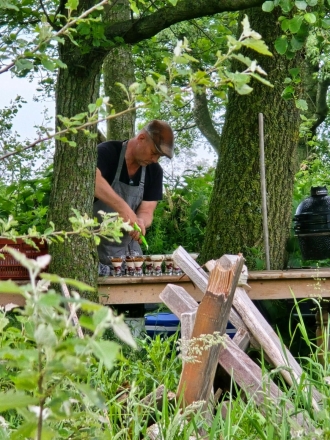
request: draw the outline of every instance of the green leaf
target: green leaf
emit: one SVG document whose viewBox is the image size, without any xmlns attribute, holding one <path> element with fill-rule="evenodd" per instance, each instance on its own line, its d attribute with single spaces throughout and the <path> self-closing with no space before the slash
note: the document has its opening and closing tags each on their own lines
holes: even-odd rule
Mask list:
<svg viewBox="0 0 330 440">
<path fill-rule="evenodd" d="M 2 318 L 0 315 L 0 333 L 2 332 L 4 328 L 8 325 L 9 321 L 8 319 L 2 316 Z"/>
<path fill-rule="evenodd" d="M 282 93 L 281 97 L 282 96 L 285 99 L 291 99 L 293 97 L 294 93 L 294 87 L 290 86 L 289 86 L 287 87 L 286 87 Z"/>
<path fill-rule="evenodd" d="M 48 70 L 52 72 L 54 71 L 56 66 L 55 65 L 51 60 L 47 58 L 43 58 L 41 61 L 42 65 Z"/>
<path fill-rule="evenodd" d="M 134 348 L 137 348 L 136 343 L 132 336 L 129 328 L 122 318 L 118 317 L 119 318 L 116 318 L 112 325 L 114 331 L 119 338 L 124 342 Z"/>
<path fill-rule="evenodd" d="M 38 301 L 38 304 L 45 306 L 51 307 L 55 307 L 59 306 L 63 299 L 60 295 L 53 293 L 47 293 L 43 295 L 42 295 Z"/>
<path fill-rule="evenodd" d="M 104 409 L 105 409 L 105 402 L 103 396 L 99 392 L 85 384 L 81 383 L 75 383 L 76 388 L 85 395 L 85 397 L 89 400 L 92 405 L 94 405 L 99 408 Z"/>
<path fill-rule="evenodd" d="M 306 0 L 308 5 L 312 7 L 317 5 L 318 4 L 318 0 Z"/>
<path fill-rule="evenodd" d="M 12 391 L 6 392 L 0 392 L 0 412 L 9 411 L 7 410 L 21 408 L 25 407 L 29 405 L 33 405 L 38 403 L 38 399 L 34 397 L 29 396 L 23 393 Z"/>
<path fill-rule="evenodd" d="M 72 11 L 77 9 L 79 2 L 79 0 L 68 0 L 65 6 L 66 8 L 71 10 Z"/>
<path fill-rule="evenodd" d="M 302 10 L 306 10 L 307 6 L 307 5 L 306 1 L 295 1 L 295 7 L 296 5 L 297 9 Z"/>
<path fill-rule="evenodd" d="M 132 10 L 135 14 L 139 14 L 139 10 L 137 6 L 135 1 L 130 0 L 130 6 Z"/>
<path fill-rule="evenodd" d="M 98 108 L 102 106 L 103 102 L 103 98 L 101 97 L 99 97 L 96 101 L 96 105 Z"/>
<path fill-rule="evenodd" d="M 83 112 L 83 113 L 76 114 L 76 115 L 71 118 L 71 119 L 79 121 L 83 120 L 87 115 L 88 117 L 88 113 L 87 112 Z"/>
<path fill-rule="evenodd" d="M 295 100 L 295 102 L 296 108 L 297 108 L 303 111 L 307 111 L 308 110 L 308 106 L 306 101 L 302 99 L 297 99 L 299 100 Z"/>
<path fill-rule="evenodd" d="M 94 322 L 92 318 L 90 316 L 82 315 L 81 315 L 79 319 L 79 322 L 82 327 L 91 331 L 94 332 L 96 327 Z"/>
<path fill-rule="evenodd" d="M 289 21 L 289 28 L 290 32 L 295 33 L 297 33 L 299 30 L 303 21 L 303 17 L 301 16 L 295 16 L 294 18 Z"/>
<path fill-rule="evenodd" d="M 278 38 L 277 38 L 275 42 L 275 48 L 277 52 L 281 55 L 285 54 L 287 50 L 288 46 L 288 41 L 286 36 L 282 36 Z"/>
<path fill-rule="evenodd" d="M 19 8 L 15 5 L 9 1 L 7 0 L 1 0 L 0 3 L 0 8 L 3 9 L 12 9 L 18 11 L 19 11 Z"/>
<path fill-rule="evenodd" d="M 292 77 L 292 78 L 297 79 L 295 78 L 299 78 L 300 72 L 300 68 L 293 68 L 289 69 L 289 72 Z"/>
<path fill-rule="evenodd" d="M 7 280 L 9 281 L 0 281 L 0 294 L 3 293 L 10 293 L 21 294 L 24 292 L 24 288 L 21 288 L 23 287 L 17 285 L 16 283 L 11 280 Z"/>
<path fill-rule="evenodd" d="M 316 18 L 315 14 L 311 13 L 306 13 L 305 15 L 304 13 L 304 18 L 306 22 L 310 24 L 314 24 L 316 22 Z"/>
<path fill-rule="evenodd" d="M 39 373 L 30 370 L 28 371 L 24 371 L 20 372 L 17 376 L 13 377 L 13 381 L 15 384 L 17 390 L 24 390 L 28 391 L 28 390 L 32 391 L 38 388 Z"/>
<path fill-rule="evenodd" d="M 321 23 L 322 23 L 322 27 L 325 29 L 329 29 L 330 27 L 330 19 L 324 18 L 326 19 L 323 19 Z"/>
<path fill-rule="evenodd" d="M 288 30 L 289 29 L 290 21 L 290 20 L 286 18 L 282 20 L 281 24 L 281 28 L 284 32 Z"/>
<path fill-rule="evenodd" d="M 246 84 L 241 84 L 243 85 L 239 85 L 235 86 L 235 90 L 241 95 L 246 95 L 252 92 L 253 88 L 252 88 Z"/>
<path fill-rule="evenodd" d="M 16 59 L 15 65 L 18 71 L 29 70 L 33 69 L 33 63 L 30 61 L 26 59 L 18 59 L 17 61 Z"/>
<path fill-rule="evenodd" d="M 70 279 L 65 278 L 65 279 L 62 278 L 57 275 L 48 273 L 40 273 L 40 278 L 48 280 L 55 283 L 60 283 L 64 282 L 68 285 L 70 285 L 82 291 L 88 291 L 92 292 L 96 289 L 82 282 L 76 280 Z"/>
<path fill-rule="evenodd" d="M 55 347 L 57 343 L 57 338 L 53 329 L 50 325 L 40 324 L 36 329 L 34 334 L 35 340 L 37 344 L 46 347 Z"/>
<path fill-rule="evenodd" d="M 116 343 L 111 341 L 101 340 L 99 341 L 91 340 L 91 345 L 94 355 L 101 361 L 102 361 L 107 369 L 111 369 L 113 366 L 116 358 L 119 352 L 120 345 Z"/>
<path fill-rule="evenodd" d="M 290 46 L 293 52 L 300 50 L 304 45 L 304 41 L 299 39 L 294 36 L 292 36 L 292 38 L 290 42 Z"/>
<path fill-rule="evenodd" d="M 290 12 L 294 5 L 294 3 L 290 0 L 280 0 L 279 3 L 284 13 L 285 12 Z"/>
<path fill-rule="evenodd" d="M 91 104 L 88 105 L 88 109 L 90 113 L 94 113 L 97 108 L 96 105 L 91 103 Z"/>
<path fill-rule="evenodd" d="M 274 1 L 267 1 L 262 4 L 262 10 L 265 12 L 272 12 L 275 6 L 274 3 Z"/>
<path fill-rule="evenodd" d="M 243 45 L 260 53 L 264 55 L 267 55 L 272 56 L 272 54 L 268 49 L 267 45 L 261 40 L 257 40 L 250 38 L 248 38 L 242 42 Z"/>
</svg>

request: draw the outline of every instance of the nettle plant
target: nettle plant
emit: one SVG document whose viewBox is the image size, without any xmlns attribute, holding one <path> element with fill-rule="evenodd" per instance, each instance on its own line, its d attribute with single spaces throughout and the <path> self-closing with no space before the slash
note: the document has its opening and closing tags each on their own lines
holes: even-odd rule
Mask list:
<svg viewBox="0 0 330 440">
<path fill-rule="evenodd" d="M 90 374 L 92 366 L 99 372 L 110 370 L 114 364 L 120 348 L 120 344 L 102 338 L 105 331 L 110 327 L 120 339 L 134 349 L 136 345 L 123 318 L 114 316 L 111 309 L 81 298 L 77 291 L 89 291 L 91 287 L 75 280 L 63 279 L 55 275 L 39 272 L 49 264 L 51 256 L 47 255 L 31 260 L 14 249 L 7 249 L 29 272 L 31 283 L 24 285 L 17 285 L 12 280 L 0 282 L 0 292 L 13 293 L 23 295 L 26 301 L 24 309 L 15 309 L 15 326 L 11 317 L 13 304 L 0 309 L 0 414 L 0 437 L 13 439 L 26 438 L 44 439 L 67 438 L 110 438 L 110 425 L 105 408 L 105 398 L 101 391 L 93 386 L 94 381 Z M 68 299 L 58 294 L 50 287 L 50 283 L 64 283 L 76 290 L 71 290 L 72 297 Z M 73 319 L 78 311 L 80 326 L 88 331 L 78 337 Z"/>
</svg>

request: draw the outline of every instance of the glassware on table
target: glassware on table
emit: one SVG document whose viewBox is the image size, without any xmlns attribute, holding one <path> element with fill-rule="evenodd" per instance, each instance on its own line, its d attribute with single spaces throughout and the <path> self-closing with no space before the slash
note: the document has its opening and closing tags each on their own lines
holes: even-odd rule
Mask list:
<svg viewBox="0 0 330 440">
<path fill-rule="evenodd" d="M 126 256 L 126 276 L 134 276 L 135 272 L 135 270 L 134 257 L 128 256 Z"/>
<path fill-rule="evenodd" d="M 173 275 L 182 275 L 183 273 L 182 269 L 178 266 L 176 262 L 173 259 Z"/>
<path fill-rule="evenodd" d="M 165 274 L 168 275 L 172 275 L 173 273 L 173 259 L 172 254 L 168 254 L 164 256 L 165 264 Z"/>
<path fill-rule="evenodd" d="M 149 256 L 145 256 L 145 263 L 144 268 L 145 274 L 146 276 L 150 276 L 153 275 L 153 263 L 150 256 L 148 255 Z"/>
<path fill-rule="evenodd" d="M 134 267 L 135 269 L 134 276 L 143 276 L 143 267 L 144 257 L 142 256 L 137 256 L 135 257 L 134 258 Z"/>
<path fill-rule="evenodd" d="M 150 257 L 152 261 L 153 265 L 153 275 L 157 276 L 161 276 L 162 274 L 162 267 L 163 255 L 151 255 Z"/>
<path fill-rule="evenodd" d="M 111 257 L 111 261 L 113 268 L 113 276 L 118 277 L 122 276 L 122 267 L 123 259 L 120 257 Z"/>
</svg>

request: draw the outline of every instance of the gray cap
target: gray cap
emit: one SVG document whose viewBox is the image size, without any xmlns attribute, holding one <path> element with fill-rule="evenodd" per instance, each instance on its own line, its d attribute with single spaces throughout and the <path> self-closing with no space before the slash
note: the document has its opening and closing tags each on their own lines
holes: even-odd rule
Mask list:
<svg viewBox="0 0 330 440">
<path fill-rule="evenodd" d="M 174 135 L 172 129 L 168 123 L 164 121 L 158 120 L 154 120 L 149 123 L 144 128 L 148 133 L 152 139 L 158 152 L 163 156 L 165 156 L 171 159 L 174 154 Z"/>
</svg>

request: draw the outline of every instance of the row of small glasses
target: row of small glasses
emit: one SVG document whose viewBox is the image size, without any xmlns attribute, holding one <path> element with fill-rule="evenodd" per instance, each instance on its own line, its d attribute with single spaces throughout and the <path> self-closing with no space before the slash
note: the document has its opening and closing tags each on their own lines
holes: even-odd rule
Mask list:
<svg viewBox="0 0 330 440">
<path fill-rule="evenodd" d="M 126 262 L 126 276 L 143 276 L 143 274 L 147 276 L 159 276 L 163 275 L 163 267 L 165 275 L 182 275 L 182 270 L 175 262 L 171 254 L 160 255 L 151 255 L 143 256 L 139 255 L 133 256 L 131 255 L 119 257 L 111 257 L 111 261 L 114 269 L 114 276 L 123 276 L 123 262 Z M 195 259 L 197 258 L 198 254 L 189 254 Z"/>
</svg>

